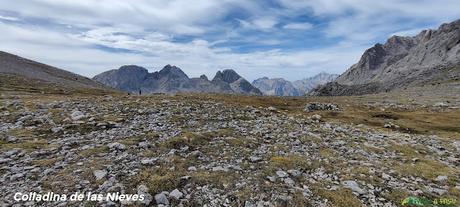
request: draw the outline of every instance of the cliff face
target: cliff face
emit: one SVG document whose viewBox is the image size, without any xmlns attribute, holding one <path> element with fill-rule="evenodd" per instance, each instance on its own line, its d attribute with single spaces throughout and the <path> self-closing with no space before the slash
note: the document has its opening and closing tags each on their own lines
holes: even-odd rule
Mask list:
<svg viewBox="0 0 460 207">
<path fill-rule="evenodd" d="M 403 37 L 393 36 L 384 44 L 377 44 L 373 47 L 365 51 L 359 62 L 352 66 L 345 72 L 337 78 L 336 82 L 328 84 L 317 89 L 310 94 L 315 95 L 347 95 L 364 94 L 388 91 L 400 88 L 415 86 L 421 86 L 435 82 L 440 82 L 458 79 L 460 73 L 457 68 L 460 66 L 460 19 L 451 23 L 442 25 L 436 30 L 425 30 L 416 36 L 412 37 Z"/>
</svg>

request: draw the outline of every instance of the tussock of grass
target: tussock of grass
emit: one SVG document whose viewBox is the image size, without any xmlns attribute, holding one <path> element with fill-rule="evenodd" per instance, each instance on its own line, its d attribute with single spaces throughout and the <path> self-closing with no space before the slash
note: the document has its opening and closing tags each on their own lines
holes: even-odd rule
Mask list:
<svg viewBox="0 0 460 207">
<path fill-rule="evenodd" d="M 314 189 L 315 193 L 321 197 L 328 199 L 333 205 L 333 206 L 348 207 L 362 207 L 363 205 L 357 197 L 348 189 L 340 189 L 336 191 L 331 191 L 319 188 Z"/>
<path fill-rule="evenodd" d="M 335 158 L 337 154 L 338 153 L 334 150 L 329 148 L 322 148 L 319 153 L 322 157 L 327 158 Z"/>
<path fill-rule="evenodd" d="M 437 176 L 442 175 L 450 175 L 454 173 L 454 170 L 448 166 L 440 162 L 432 160 L 424 159 L 422 159 L 414 163 L 408 163 L 397 166 L 395 168 L 397 171 L 404 175 L 410 175 L 420 177 L 431 180 L 434 180 Z"/>
<path fill-rule="evenodd" d="M 108 147 L 106 146 L 99 146 L 101 147 L 96 147 L 84 150 L 79 153 L 80 156 L 83 157 L 87 157 L 96 155 L 102 153 L 108 153 L 110 151 Z"/>
<path fill-rule="evenodd" d="M 279 168 L 287 170 L 292 169 L 311 169 L 312 166 L 311 166 L 305 158 L 297 155 L 290 155 L 288 156 L 275 156 L 270 159 L 270 166 L 274 168 Z"/>
<path fill-rule="evenodd" d="M 41 139 L 36 139 L 34 140 L 25 140 L 21 142 L 17 143 L 8 143 L 2 144 L 0 145 L 0 149 L 5 150 L 13 149 L 16 148 L 23 149 L 27 151 L 30 151 L 42 149 L 47 149 L 55 147 L 55 145 L 50 145 L 47 140 Z"/>
<path fill-rule="evenodd" d="M 396 189 L 392 189 L 390 192 L 383 194 L 384 197 L 389 200 L 393 202 L 394 203 L 400 204 L 403 200 L 409 196 L 411 195 L 403 189 L 394 188 Z"/>
<path fill-rule="evenodd" d="M 186 132 L 181 135 L 169 139 L 164 143 L 164 147 L 169 148 L 173 148 L 177 149 L 182 147 L 187 146 L 194 148 L 207 144 L 212 138 L 209 136 L 205 136 L 201 134 L 197 133 L 190 132 Z"/>
<path fill-rule="evenodd" d="M 46 159 L 34 160 L 31 162 L 34 166 L 35 165 L 42 167 L 49 167 L 53 166 L 56 162 L 60 160 L 61 159 L 56 158 L 52 158 L 50 159 Z"/>
</svg>

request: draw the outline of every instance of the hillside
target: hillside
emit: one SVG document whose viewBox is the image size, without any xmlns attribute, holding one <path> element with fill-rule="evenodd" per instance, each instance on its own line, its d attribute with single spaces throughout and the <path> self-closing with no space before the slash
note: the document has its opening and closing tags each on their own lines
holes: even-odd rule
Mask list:
<svg viewBox="0 0 460 207">
<path fill-rule="evenodd" d="M 0 73 L 4 76 L 19 76 L 16 78 L 26 80 L 31 80 L 42 83 L 47 84 L 51 84 L 62 87 L 67 88 L 94 88 L 105 89 L 106 87 L 101 84 L 86 77 L 64 70 L 51 66 L 31 60 L 27 59 L 8 53 L 0 51 Z M 21 82 L 17 82 L 18 85 L 22 84 Z"/>
</svg>

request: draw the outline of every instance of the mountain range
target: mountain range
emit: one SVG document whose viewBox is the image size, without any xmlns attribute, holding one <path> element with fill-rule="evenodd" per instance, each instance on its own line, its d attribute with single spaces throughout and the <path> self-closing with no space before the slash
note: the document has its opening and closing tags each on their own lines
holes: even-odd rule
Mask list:
<svg viewBox="0 0 460 207">
<path fill-rule="evenodd" d="M 318 95 L 322 96 L 337 95 L 357 95 L 384 92 L 416 86 L 424 86 L 458 81 L 460 77 L 460 20 L 441 25 L 437 30 L 424 30 L 414 37 L 407 37 L 393 36 L 389 38 L 385 44 L 377 44 L 365 51 L 360 60 L 341 75 L 335 81 L 315 89 L 309 95 Z"/>
<path fill-rule="evenodd" d="M 279 78 L 270 79 L 266 77 L 255 80 L 252 84 L 231 69 L 218 71 L 211 81 L 204 75 L 197 78 L 189 78 L 179 67 L 167 65 L 159 71 L 149 73 L 147 69 L 133 65 L 128 65 L 101 73 L 92 79 L 51 66 L 27 59 L 5 52 L 0 52 L 0 72 L 2 80 L 0 86 L 4 86 L 9 76 L 19 76 L 23 78 L 49 84 L 56 88 L 90 88 L 107 90 L 108 86 L 125 92 L 136 93 L 140 91 L 144 94 L 159 93 L 194 92 L 243 94 L 254 95 L 301 96 L 305 94 L 323 96 L 350 95 L 357 95 L 384 92 L 418 86 L 429 86 L 460 81 L 460 19 L 453 22 L 441 25 L 437 30 L 425 30 L 412 37 L 391 36 L 384 44 L 377 44 L 366 50 L 359 61 L 339 76 L 325 73 L 321 73 L 314 77 L 292 82 Z"/>
<path fill-rule="evenodd" d="M 94 80 L 116 89 L 132 93 L 138 93 L 140 92 L 144 94 L 159 93 L 195 92 L 216 93 L 246 94 L 249 95 L 262 95 L 261 91 L 253 86 L 246 80 L 233 70 L 229 69 L 218 71 L 212 80 L 209 80 L 204 74 L 198 78 L 189 78 L 179 67 L 168 65 L 164 66 L 160 71 L 149 73 L 148 70 L 142 67 L 133 65 L 127 65 L 116 69 L 104 72 L 95 76 L 93 79 Z"/>
<path fill-rule="evenodd" d="M 264 95 L 277 96 L 302 96 L 319 85 L 328 83 L 335 80 L 339 76 L 335 74 L 330 74 L 322 72 L 312 77 L 303 79 L 292 82 L 286 80 L 281 78 L 273 78 L 271 79 L 267 77 L 260 78 L 253 81 L 252 84 L 256 87 L 261 90 Z"/>
</svg>

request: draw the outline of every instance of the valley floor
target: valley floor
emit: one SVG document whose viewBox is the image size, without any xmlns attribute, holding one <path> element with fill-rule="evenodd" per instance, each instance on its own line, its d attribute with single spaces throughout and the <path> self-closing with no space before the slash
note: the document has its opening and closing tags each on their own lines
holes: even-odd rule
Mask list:
<svg viewBox="0 0 460 207">
<path fill-rule="evenodd" d="M 0 96 L 0 198 L 0 205 L 57 206 L 118 206 L 120 202 L 67 202 L 17 202 L 12 198 L 16 192 L 53 192 L 58 193 L 89 192 L 99 193 L 116 192 L 144 194 L 147 198 L 144 202 L 122 203 L 134 206 L 162 204 L 173 206 L 389 206 L 399 206 L 407 196 L 425 197 L 429 199 L 451 198 L 460 204 L 460 104 L 458 94 L 427 98 L 411 92 L 348 97 L 294 98 L 258 97 L 225 95 L 192 95 L 188 94 L 143 96 L 109 95 L 66 95 L 5 92 Z M 339 111 L 304 111 L 305 105 L 311 102 L 332 103 L 340 107 Z"/>
</svg>

